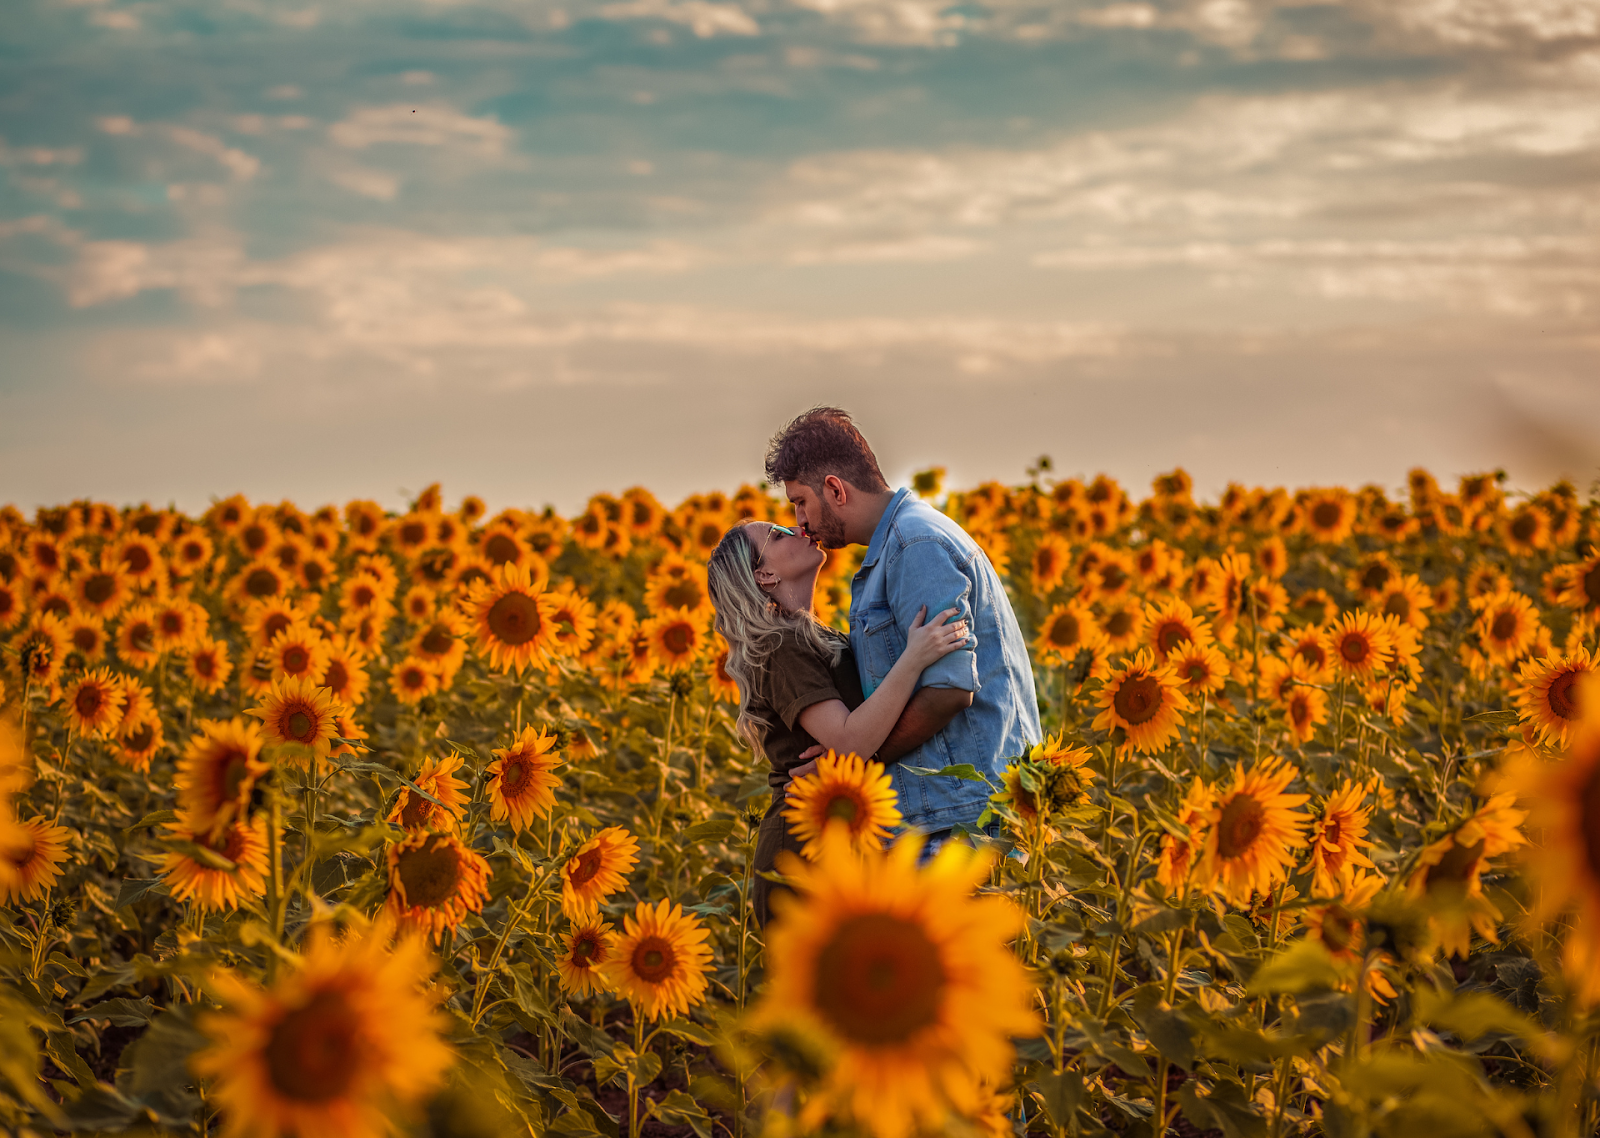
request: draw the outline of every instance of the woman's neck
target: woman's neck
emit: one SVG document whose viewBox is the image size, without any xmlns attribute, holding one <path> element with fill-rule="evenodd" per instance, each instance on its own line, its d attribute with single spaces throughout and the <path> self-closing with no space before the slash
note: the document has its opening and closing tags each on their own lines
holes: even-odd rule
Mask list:
<svg viewBox="0 0 1600 1138">
<path fill-rule="evenodd" d="M 817 574 L 813 572 L 803 578 L 787 579 L 779 582 L 770 594 L 783 611 L 791 613 L 812 612 Z"/>
</svg>

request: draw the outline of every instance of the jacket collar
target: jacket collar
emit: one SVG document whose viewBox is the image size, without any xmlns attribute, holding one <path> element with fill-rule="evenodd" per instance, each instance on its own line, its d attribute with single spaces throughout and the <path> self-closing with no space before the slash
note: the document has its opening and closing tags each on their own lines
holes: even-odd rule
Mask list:
<svg viewBox="0 0 1600 1138">
<path fill-rule="evenodd" d="M 880 557 L 887 539 L 888 532 L 898 511 L 910 495 L 910 489 L 902 486 L 895 494 L 887 506 L 875 529 L 860 567 L 862 571 L 874 564 Z"/>
</svg>

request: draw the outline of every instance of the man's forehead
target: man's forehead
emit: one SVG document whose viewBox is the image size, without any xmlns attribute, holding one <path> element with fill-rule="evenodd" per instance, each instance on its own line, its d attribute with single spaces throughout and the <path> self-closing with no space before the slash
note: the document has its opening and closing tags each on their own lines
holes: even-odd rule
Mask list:
<svg viewBox="0 0 1600 1138">
<path fill-rule="evenodd" d="M 804 483 L 797 481 L 786 481 L 784 485 L 786 497 L 792 502 L 798 503 L 804 498 L 809 488 Z"/>
</svg>

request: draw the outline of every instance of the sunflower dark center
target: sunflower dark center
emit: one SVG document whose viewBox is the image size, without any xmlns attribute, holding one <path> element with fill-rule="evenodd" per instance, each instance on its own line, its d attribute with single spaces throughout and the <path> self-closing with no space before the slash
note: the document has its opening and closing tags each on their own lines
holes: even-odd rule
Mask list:
<svg viewBox="0 0 1600 1138">
<path fill-rule="evenodd" d="M 1341 519 L 1341 510 L 1338 504 L 1333 502 L 1324 501 L 1317 503 L 1312 512 L 1313 524 L 1320 529 L 1333 529 Z"/>
<path fill-rule="evenodd" d="M 1383 612 L 1387 615 L 1395 616 L 1403 621 L 1408 619 L 1411 614 L 1411 604 L 1409 598 L 1404 593 L 1394 593 L 1389 596 L 1385 603 Z"/>
<path fill-rule="evenodd" d="M 277 595 L 280 585 L 280 579 L 276 573 L 270 569 L 262 567 L 251 572 L 247 577 L 245 583 L 245 591 L 252 597 L 267 597 Z"/>
<path fill-rule="evenodd" d="M 1345 661 L 1351 664 L 1361 664 L 1371 655 L 1371 650 L 1365 638 L 1359 635 L 1350 635 L 1342 639 L 1339 646 L 1340 654 Z"/>
<path fill-rule="evenodd" d="M 840 820 L 851 824 L 855 822 L 860 812 L 859 804 L 854 797 L 846 795 L 837 795 L 828 801 L 824 814 L 825 818 L 829 820 Z"/>
<path fill-rule="evenodd" d="M 87 684 L 79 690 L 75 699 L 75 707 L 80 717 L 87 719 L 94 717 L 104 706 L 106 702 L 105 694 L 97 685 Z"/>
<path fill-rule="evenodd" d="M 264 1050 L 270 1079 L 275 1089 L 285 1097 L 306 1102 L 325 1102 L 346 1093 L 359 1071 L 363 1057 L 356 1015 L 341 992 L 327 990 L 318 992 L 305 1005 L 287 1013 L 273 1029 Z"/>
<path fill-rule="evenodd" d="M 679 656 L 687 654 L 694 647 L 694 630 L 686 624 L 680 623 L 671 626 L 664 630 L 662 637 L 663 644 L 671 654 Z"/>
<path fill-rule="evenodd" d="M 430 824 L 435 812 L 434 804 L 414 793 L 408 791 L 406 804 L 401 811 L 400 822 L 403 828 L 410 829 L 424 828 Z"/>
<path fill-rule="evenodd" d="M 1581 575 L 1580 579 L 1581 589 L 1590 607 L 1600 607 L 1600 560 Z"/>
<path fill-rule="evenodd" d="M 1518 623 L 1516 613 L 1506 611 L 1501 613 L 1496 617 L 1491 626 L 1491 637 L 1498 641 L 1506 641 L 1511 639 L 1517 631 Z"/>
<path fill-rule="evenodd" d="M 1128 577 L 1121 567 L 1113 563 L 1102 567 L 1100 573 L 1102 584 L 1105 589 L 1114 592 L 1121 589 L 1128 582 Z"/>
<path fill-rule="evenodd" d="M 313 560 L 309 560 L 302 566 L 302 573 L 307 583 L 314 587 L 319 586 L 325 575 L 324 568 L 320 562 Z"/>
<path fill-rule="evenodd" d="M 283 655 L 282 664 L 284 671 L 292 675 L 297 675 L 305 671 L 310 661 L 310 656 L 308 650 L 302 646 L 297 645 L 289 648 Z"/>
<path fill-rule="evenodd" d="M 231 801 L 238 797 L 239 788 L 249 776 L 247 755 L 242 749 L 230 747 L 217 757 L 216 776 L 219 789 L 219 801 Z"/>
<path fill-rule="evenodd" d="M 433 656 L 442 656 L 448 653 L 453 645 L 454 639 L 443 625 L 437 623 L 432 625 L 422 639 L 420 645 L 424 653 Z"/>
<path fill-rule="evenodd" d="M 136 753 L 146 751 L 154 744 L 155 736 L 155 724 L 149 721 L 143 721 L 124 740 L 127 749 Z"/>
<path fill-rule="evenodd" d="M 575 858 L 568 875 L 569 882 L 575 887 L 580 887 L 586 884 L 598 874 L 602 867 L 604 860 L 603 850 L 596 848 L 579 853 Z"/>
<path fill-rule="evenodd" d="M 1176 649 L 1178 645 L 1189 642 L 1192 638 L 1189 629 L 1180 622 L 1171 622 L 1161 626 L 1156 637 L 1157 645 L 1163 653 L 1168 653 Z"/>
<path fill-rule="evenodd" d="M 1511 524 L 1510 531 L 1513 538 L 1520 542 L 1529 542 L 1535 537 L 1538 531 L 1538 519 L 1530 513 L 1524 513 L 1518 515 Z"/>
<path fill-rule="evenodd" d="M 1486 843 L 1484 838 L 1469 846 L 1463 846 L 1456 842 L 1444 854 L 1438 863 L 1429 867 L 1425 881 L 1429 888 L 1438 885 L 1464 885 L 1474 876 L 1481 862 Z"/>
<path fill-rule="evenodd" d="M 1112 613 L 1105 623 L 1106 630 L 1113 638 L 1126 636 L 1132 628 L 1134 620 L 1134 614 L 1132 610 L 1122 609 Z"/>
<path fill-rule="evenodd" d="M 133 545 L 124 550 L 123 560 L 133 574 L 141 574 L 147 571 L 153 563 L 153 559 L 147 549 L 140 545 Z"/>
<path fill-rule="evenodd" d="M 342 660 L 333 660 L 328 667 L 321 686 L 325 687 L 336 693 L 343 692 L 348 685 L 350 680 L 348 669 Z"/>
<path fill-rule="evenodd" d="M 670 943 L 660 936 L 651 936 L 642 939 L 635 949 L 631 959 L 632 971 L 648 983 L 658 984 L 672 976 L 677 964 L 677 955 Z"/>
<path fill-rule="evenodd" d="M 1290 696 L 1289 705 L 1289 713 L 1294 726 L 1303 731 L 1312 719 L 1312 711 L 1309 698 L 1305 693 L 1297 693 Z"/>
<path fill-rule="evenodd" d="M 815 979 L 816 1002 L 822 1015 L 849 1042 L 870 1045 L 892 1045 L 908 1041 L 914 1034 L 938 1021 L 947 980 L 938 947 L 917 924 L 883 913 L 870 913 L 845 920 L 818 954 Z"/>
<path fill-rule="evenodd" d="M 1162 688 L 1158 680 L 1148 675 L 1131 677 L 1123 682 L 1112 699 L 1116 713 L 1130 724 L 1137 725 L 1147 722 L 1159 712 L 1163 703 Z"/>
<path fill-rule="evenodd" d="M 314 725 L 312 717 L 304 710 L 296 710 L 288 716 L 285 723 L 287 736 L 295 741 L 303 743 L 309 743 L 314 735 Z"/>
<path fill-rule="evenodd" d="M 351 593 L 351 600 L 353 605 L 358 608 L 368 608 L 377 600 L 377 592 L 371 587 L 363 584 L 355 587 Z"/>
<path fill-rule="evenodd" d="M 1261 833 L 1265 822 L 1265 810 L 1261 803 L 1252 795 L 1241 793 L 1235 795 L 1224 808 L 1218 826 L 1218 853 L 1225 858 L 1236 858 L 1250 851 Z"/>
<path fill-rule="evenodd" d="M 1192 661 L 1187 668 L 1186 677 L 1192 683 L 1198 683 L 1209 679 L 1209 670 L 1206 665 L 1198 661 Z"/>
<path fill-rule="evenodd" d="M 517 561 L 521 552 L 517 541 L 509 535 L 502 533 L 497 533 L 490 537 L 483 547 L 485 556 L 493 565 L 499 565 Z"/>
<path fill-rule="evenodd" d="M 400 527 L 399 535 L 401 543 L 407 545 L 419 545 L 427 539 L 428 533 L 427 527 L 422 522 L 409 522 Z"/>
<path fill-rule="evenodd" d="M 1386 564 L 1380 562 L 1368 566 L 1362 573 L 1361 582 L 1365 589 L 1376 591 L 1382 589 L 1389 581 L 1391 571 Z"/>
<path fill-rule="evenodd" d="M 528 780 L 530 776 L 527 761 L 519 758 L 504 765 L 501 772 L 501 787 L 503 792 L 517 793 Z"/>
<path fill-rule="evenodd" d="M 98 572 L 89 576 L 85 582 L 83 591 L 85 599 L 91 604 L 96 606 L 103 605 L 111 599 L 116 589 L 116 579 L 111 573 Z"/>
<path fill-rule="evenodd" d="M 446 838 L 436 837 L 427 840 L 421 847 L 404 851 L 398 858 L 397 871 L 407 904 L 418 907 L 436 907 L 448 901 L 456 894 L 461 874 L 460 863 L 454 848 Z"/>
<path fill-rule="evenodd" d="M 81 652 L 86 653 L 93 651 L 99 645 L 99 635 L 92 627 L 80 626 L 72 634 L 73 647 Z"/>
<path fill-rule="evenodd" d="M 155 643 L 154 629 L 148 621 L 140 621 L 132 625 L 128 634 L 128 642 L 135 651 L 142 652 L 154 651 Z"/>
<path fill-rule="evenodd" d="M 572 948 L 571 957 L 573 963 L 581 967 L 587 967 L 596 961 L 601 953 L 601 946 L 599 941 L 593 937 L 584 935 L 575 938 Z"/>
<path fill-rule="evenodd" d="M 1051 624 L 1048 637 L 1051 644 L 1058 647 L 1068 647 L 1078 643 L 1081 636 L 1080 622 L 1077 617 L 1069 613 L 1061 615 Z"/>
<path fill-rule="evenodd" d="M 703 596 L 699 582 L 691 578 L 687 578 L 678 581 L 663 592 L 663 600 L 667 607 L 693 609 L 701 604 Z"/>
<path fill-rule="evenodd" d="M 510 592 L 495 601 L 488 614 L 487 623 L 491 632 L 501 641 L 513 645 L 521 645 L 533 639 L 540 632 L 541 620 L 536 599 L 522 592 Z"/>
</svg>

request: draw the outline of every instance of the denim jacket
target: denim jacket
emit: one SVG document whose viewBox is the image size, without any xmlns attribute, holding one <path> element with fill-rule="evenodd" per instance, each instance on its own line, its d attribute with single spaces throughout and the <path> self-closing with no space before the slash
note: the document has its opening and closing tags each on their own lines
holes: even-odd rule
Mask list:
<svg viewBox="0 0 1600 1138">
<path fill-rule="evenodd" d="M 1001 581 L 985 555 L 958 524 L 903 488 L 894 495 L 874 532 L 861 567 L 852 581 L 850 641 L 867 695 L 881 683 L 905 647 L 907 630 L 924 604 L 930 620 L 946 608 L 960 609 L 951 619 L 968 621 L 971 632 L 966 648 L 949 654 L 923 672 L 917 686 L 956 688 L 974 693 L 973 702 L 938 734 L 889 768 L 905 824 L 930 832 L 976 822 L 990 794 L 1001 785 L 1002 759 L 1023 754 L 1043 738 L 1031 665 L 1013 610 Z M 918 775 L 902 770 L 902 764 L 935 769 L 968 762 L 994 784 Z"/>
</svg>

